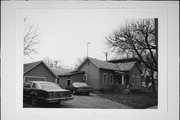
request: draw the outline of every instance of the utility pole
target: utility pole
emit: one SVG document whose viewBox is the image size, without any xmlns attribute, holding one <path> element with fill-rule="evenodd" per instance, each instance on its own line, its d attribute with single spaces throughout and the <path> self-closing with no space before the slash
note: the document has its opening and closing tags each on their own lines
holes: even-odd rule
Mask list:
<svg viewBox="0 0 180 120">
<path fill-rule="evenodd" d="M 89 46 L 88 45 L 92 42 L 87 42 L 87 58 L 88 56 L 88 48 Z"/>
<path fill-rule="evenodd" d="M 106 62 L 107 60 L 108 54 L 109 53 L 105 52 L 104 53 L 106 57 Z"/>
</svg>

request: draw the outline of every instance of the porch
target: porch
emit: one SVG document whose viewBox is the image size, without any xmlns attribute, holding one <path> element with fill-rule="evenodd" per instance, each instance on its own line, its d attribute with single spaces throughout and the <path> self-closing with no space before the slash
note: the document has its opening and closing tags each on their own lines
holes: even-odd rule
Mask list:
<svg viewBox="0 0 180 120">
<path fill-rule="evenodd" d="M 114 77 L 113 92 L 118 93 L 124 93 L 124 92 L 129 90 L 129 79 L 128 75 L 123 72 L 115 71 Z"/>
</svg>

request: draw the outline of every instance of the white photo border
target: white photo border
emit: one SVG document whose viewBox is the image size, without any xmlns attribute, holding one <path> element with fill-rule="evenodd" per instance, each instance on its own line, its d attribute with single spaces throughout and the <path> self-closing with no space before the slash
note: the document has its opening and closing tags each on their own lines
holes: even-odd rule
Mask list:
<svg viewBox="0 0 180 120">
<path fill-rule="evenodd" d="M 20 120 L 43 119 L 83 119 L 125 119 L 129 120 L 133 119 L 164 120 L 169 119 L 174 120 L 178 120 L 179 108 L 178 110 L 179 104 L 179 69 L 176 67 L 179 67 L 178 46 L 179 45 L 178 22 L 179 17 L 178 10 L 178 2 L 139 2 L 130 1 L 132 2 L 107 1 L 109 2 L 101 1 L 97 2 L 93 1 L 84 2 L 76 1 L 46 2 L 34 2 L 2 2 L 2 23 L 2 32 L 1 30 L 2 35 L 1 39 L 2 39 L 1 45 L 2 51 L 1 55 L 2 63 L 1 87 L 2 91 L 1 98 L 1 110 L 2 120 L 9 120 L 16 119 Z M 23 108 L 22 94 L 23 82 L 23 61 L 23 47 L 22 35 L 23 31 L 17 27 L 23 24 L 20 14 L 24 14 L 23 11 L 30 10 L 37 10 L 70 9 L 108 9 L 119 10 L 119 9 L 132 16 L 127 18 L 158 18 L 159 28 L 159 43 L 158 50 L 159 54 L 158 59 L 158 75 L 159 79 L 158 88 L 158 109 L 76 109 L 36 108 Z"/>
</svg>

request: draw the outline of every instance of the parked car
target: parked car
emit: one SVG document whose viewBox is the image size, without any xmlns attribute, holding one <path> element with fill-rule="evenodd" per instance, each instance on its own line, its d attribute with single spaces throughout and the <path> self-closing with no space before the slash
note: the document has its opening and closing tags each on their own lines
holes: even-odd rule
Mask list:
<svg viewBox="0 0 180 120">
<path fill-rule="evenodd" d="M 60 101 L 65 101 L 72 100 L 73 98 L 70 91 L 68 90 L 63 89 L 61 88 L 57 85 L 55 83 L 42 81 L 31 81 L 29 82 L 28 82 L 24 84 L 23 95 L 24 100 L 26 99 L 30 100 L 32 105 L 35 106 L 39 105 L 41 103 L 58 103 L 58 104 L 62 102 Z"/>
<path fill-rule="evenodd" d="M 89 93 L 93 91 L 93 88 L 89 86 L 84 82 L 73 82 L 70 84 L 71 85 L 66 88 L 71 91 L 72 94 L 78 94 L 83 93 L 89 95 Z"/>
</svg>

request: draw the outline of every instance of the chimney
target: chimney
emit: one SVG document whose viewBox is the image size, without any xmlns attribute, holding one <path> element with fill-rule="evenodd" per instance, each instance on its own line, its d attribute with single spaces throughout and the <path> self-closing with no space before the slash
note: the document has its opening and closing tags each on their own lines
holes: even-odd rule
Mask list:
<svg viewBox="0 0 180 120">
<path fill-rule="evenodd" d="M 106 57 L 106 62 L 107 60 L 108 54 L 109 53 L 105 52 L 104 53 Z"/>
</svg>

